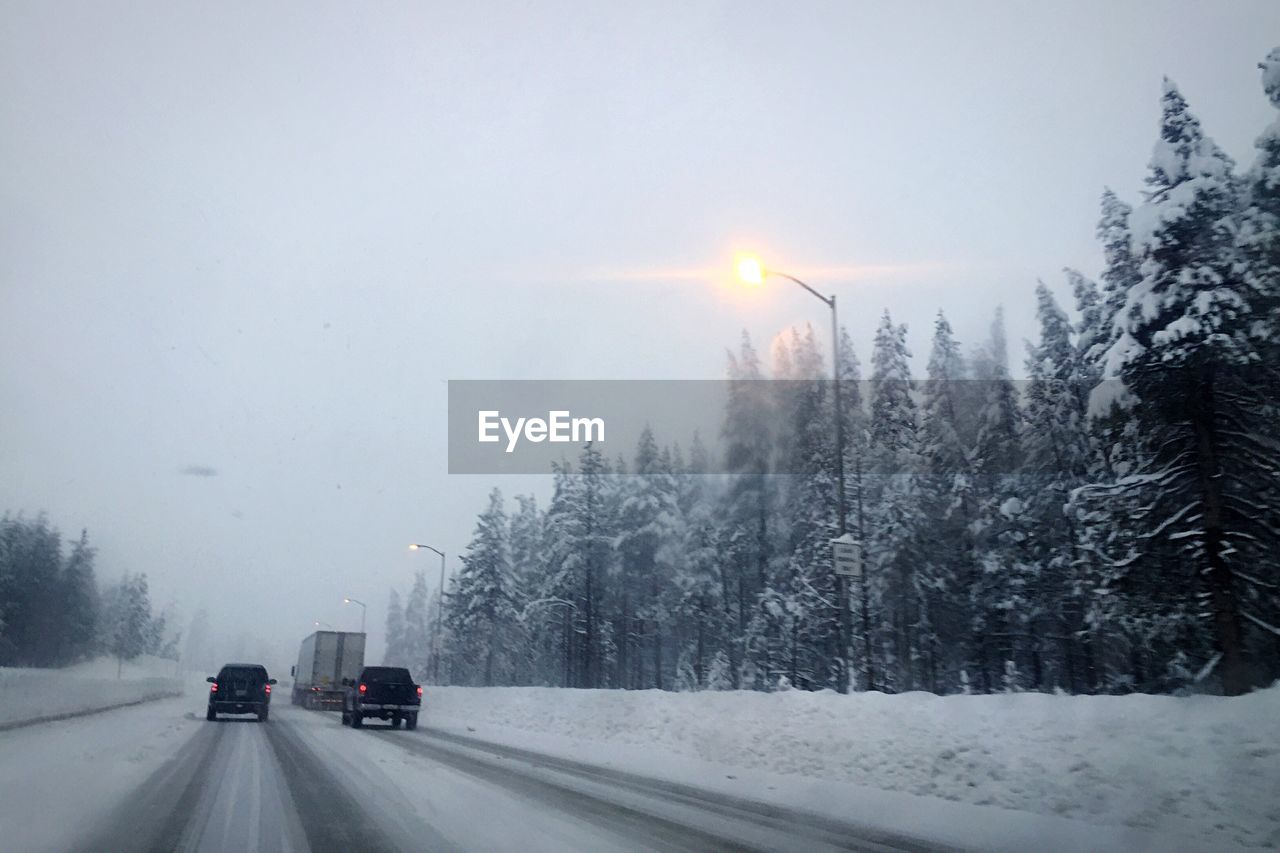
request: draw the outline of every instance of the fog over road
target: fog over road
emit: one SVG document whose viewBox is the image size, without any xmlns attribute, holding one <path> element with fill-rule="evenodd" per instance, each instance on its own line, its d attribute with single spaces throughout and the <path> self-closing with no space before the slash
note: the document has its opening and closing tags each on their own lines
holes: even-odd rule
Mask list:
<svg viewBox="0 0 1280 853">
<path fill-rule="evenodd" d="M 304 711 L 279 701 L 267 723 L 248 717 L 205 722 L 189 696 L 0 734 L 0 766 L 18 767 L 27 750 L 39 751 L 41 741 L 71 744 L 49 760 L 26 765 L 26 773 L 0 777 L 0 798 L 20 809 L 24 793 L 62 789 L 66 792 L 54 809 L 24 814 L 27 849 L 94 851 L 193 851 L 592 850 L 894 850 L 922 848 L 878 834 L 675 785 L 654 782 L 615 771 L 473 741 L 424 728 L 413 733 L 372 722 L 359 732 L 343 727 L 334 713 Z M 117 767 L 124 756 L 139 772 L 96 778 L 100 758 Z"/>
</svg>

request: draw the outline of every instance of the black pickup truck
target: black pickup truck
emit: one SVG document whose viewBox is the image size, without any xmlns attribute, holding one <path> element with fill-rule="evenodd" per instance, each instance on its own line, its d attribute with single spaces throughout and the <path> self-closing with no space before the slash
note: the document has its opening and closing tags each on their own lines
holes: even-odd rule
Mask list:
<svg viewBox="0 0 1280 853">
<path fill-rule="evenodd" d="M 272 686 L 278 682 L 269 676 L 265 667 L 259 664 L 225 664 L 217 676 L 211 676 L 206 679 L 211 685 L 208 696 L 207 721 L 215 721 L 218 714 L 256 714 L 260 723 L 268 720 Z"/>
<path fill-rule="evenodd" d="M 361 728 L 365 719 L 374 718 L 390 721 L 391 727 L 399 727 L 402 721 L 406 729 L 415 730 L 421 705 L 422 689 L 413 680 L 408 670 L 401 667 L 363 667 L 357 679 L 344 679 L 343 685 L 346 689 L 342 712 L 342 723 L 353 728 Z"/>
</svg>

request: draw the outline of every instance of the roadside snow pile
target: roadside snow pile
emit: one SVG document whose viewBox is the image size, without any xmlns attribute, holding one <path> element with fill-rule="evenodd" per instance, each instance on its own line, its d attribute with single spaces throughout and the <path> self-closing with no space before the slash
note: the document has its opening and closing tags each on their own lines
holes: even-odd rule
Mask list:
<svg viewBox="0 0 1280 853">
<path fill-rule="evenodd" d="M 142 658 L 125 664 L 118 679 L 115 660 L 97 660 L 62 669 L 0 668 L 0 729 L 13 727 L 18 724 L 106 709 L 132 703 L 183 694 L 183 681 L 174 676 L 174 662 Z"/>
<path fill-rule="evenodd" d="M 512 730 L 570 739 L 579 760 L 593 760 L 593 746 L 637 747 L 726 766 L 794 775 L 1105 824 L 1200 835 L 1207 845 L 1227 843 L 1280 848 L 1280 686 L 1241 697 L 1061 696 L 1032 693 L 980 696 L 960 696 L 810 693 L 612 691 L 539 688 L 427 688 L 427 716 L 430 726 L 511 740 Z"/>
</svg>

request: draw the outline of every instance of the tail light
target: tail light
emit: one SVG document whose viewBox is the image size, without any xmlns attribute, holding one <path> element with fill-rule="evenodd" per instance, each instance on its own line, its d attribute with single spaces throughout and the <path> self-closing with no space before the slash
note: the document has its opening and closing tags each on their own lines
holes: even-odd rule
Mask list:
<svg viewBox="0 0 1280 853">
<path fill-rule="evenodd" d="M 423 695 L 423 691 L 421 686 L 417 686 L 416 691 L 418 696 L 420 697 Z"/>
<path fill-rule="evenodd" d="M 218 686 L 215 682 L 214 684 L 211 684 L 210 691 L 210 693 L 216 693 L 218 690 Z"/>
<path fill-rule="evenodd" d="M 359 692 L 362 694 L 366 693 L 367 689 L 367 685 L 361 683 L 358 688 Z"/>
<path fill-rule="evenodd" d="M 267 684 L 268 685 L 264 685 L 265 690 L 265 694 L 270 695 L 271 693 L 271 685 Z"/>
</svg>

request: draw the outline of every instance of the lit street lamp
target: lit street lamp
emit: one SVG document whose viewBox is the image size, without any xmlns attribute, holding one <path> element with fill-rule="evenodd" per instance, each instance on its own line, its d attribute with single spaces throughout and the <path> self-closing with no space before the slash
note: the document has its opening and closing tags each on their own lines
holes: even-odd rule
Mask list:
<svg viewBox="0 0 1280 853">
<path fill-rule="evenodd" d="M 361 634 L 365 633 L 365 627 L 367 608 L 363 602 L 346 596 L 343 600 L 345 604 L 357 604 L 362 608 L 361 621 Z"/>
<path fill-rule="evenodd" d="M 843 538 L 847 532 L 844 463 L 844 435 L 840 377 L 839 330 L 835 295 L 825 296 L 799 279 L 786 273 L 766 268 L 759 259 L 753 256 L 742 256 L 737 261 L 737 276 L 746 284 L 760 287 L 768 276 L 773 275 L 790 280 L 820 300 L 830 308 L 832 325 L 832 378 L 835 431 L 837 483 L 837 517 L 838 537 Z M 841 656 L 842 660 L 840 692 L 847 692 L 849 685 L 849 664 L 848 660 L 851 632 L 847 581 L 843 574 L 835 572 L 842 604 L 841 611 Z"/>
<path fill-rule="evenodd" d="M 318 628 L 322 627 L 326 628 L 330 630 L 336 630 L 333 625 L 329 624 L 329 623 L 318 620 L 314 622 L 314 626 Z"/>
<path fill-rule="evenodd" d="M 429 545 L 414 543 L 409 545 L 410 550 L 426 549 L 438 554 L 440 558 L 440 578 L 438 611 L 433 632 L 432 645 L 432 681 L 436 684 L 440 684 L 439 675 L 440 647 L 439 641 L 443 618 L 444 590 L 445 578 L 446 556 L 444 552 Z"/>
</svg>

